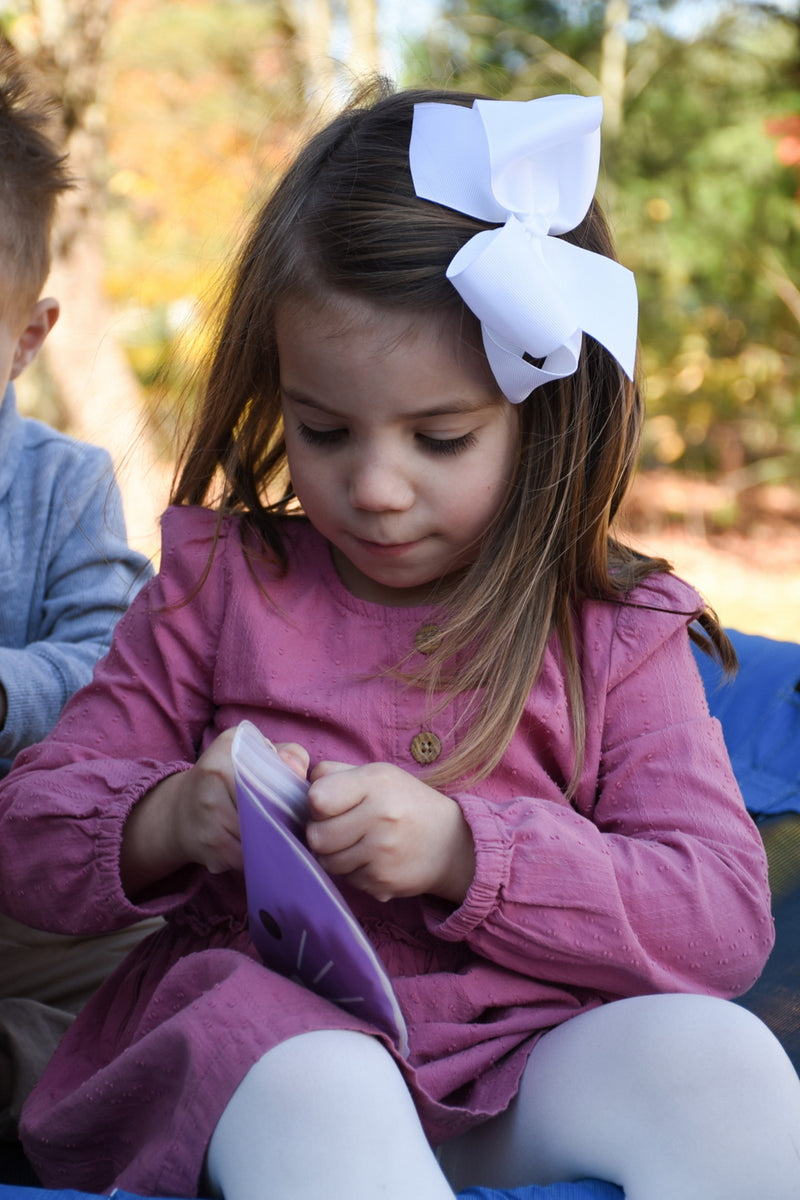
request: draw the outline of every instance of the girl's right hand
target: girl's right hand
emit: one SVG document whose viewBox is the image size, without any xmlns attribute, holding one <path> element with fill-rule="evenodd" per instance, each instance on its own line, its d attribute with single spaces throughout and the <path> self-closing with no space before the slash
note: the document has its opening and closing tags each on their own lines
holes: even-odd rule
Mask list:
<svg viewBox="0 0 800 1200">
<path fill-rule="evenodd" d="M 206 749 L 192 768 L 166 778 L 145 794 L 129 815 L 123 834 L 120 865 L 123 887 L 128 895 L 132 896 L 188 865 L 200 865 L 213 874 L 242 867 L 242 855 L 231 750 L 235 729 L 229 729 L 220 734 Z M 276 745 L 281 756 L 301 777 L 305 777 L 309 759 L 306 751 L 294 742 Z"/>
</svg>

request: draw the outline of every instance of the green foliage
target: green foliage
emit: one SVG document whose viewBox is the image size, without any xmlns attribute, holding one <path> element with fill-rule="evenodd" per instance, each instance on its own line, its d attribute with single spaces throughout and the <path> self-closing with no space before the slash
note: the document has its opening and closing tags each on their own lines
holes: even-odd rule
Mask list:
<svg viewBox="0 0 800 1200">
<path fill-rule="evenodd" d="M 611 218 L 621 259 L 636 272 L 641 302 L 640 327 L 651 417 L 646 444 L 649 459 L 704 470 L 756 470 L 755 463 L 768 456 L 773 472 L 800 475 L 800 213 L 797 166 L 782 165 L 777 153 L 778 137 L 769 132 L 769 119 L 800 113 L 798 24 L 741 1 L 692 41 L 671 35 L 661 17 L 669 5 L 630 3 L 623 122 L 618 138 L 605 131 L 601 195 Z M 426 48 L 431 75 L 442 84 L 518 99 L 559 91 L 601 94 L 604 3 L 540 3 L 535 0 L 450 0 L 448 37 Z"/>
</svg>

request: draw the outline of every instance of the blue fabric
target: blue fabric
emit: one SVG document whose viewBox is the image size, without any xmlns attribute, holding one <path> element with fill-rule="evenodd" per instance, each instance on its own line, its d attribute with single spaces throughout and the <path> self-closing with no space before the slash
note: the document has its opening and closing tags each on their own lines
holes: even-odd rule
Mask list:
<svg viewBox="0 0 800 1200">
<path fill-rule="evenodd" d="M 595 1180 L 585 1180 L 572 1183 L 558 1183 L 546 1187 L 532 1186 L 509 1190 L 500 1190 L 484 1188 L 470 1188 L 458 1194 L 460 1200 L 623 1200 L 624 1194 L 617 1186 Z M 0 1185 L 0 1200 L 108 1200 L 104 1197 L 97 1197 L 70 1189 L 56 1190 L 8 1185 Z M 111 1200 L 141 1200 L 136 1195 L 115 1189 L 111 1194 Z"/>
<path fill-rule="evenodd" d="M 96 1197 L 71 1189 L 55 1190 L 33 1187 L 13 1185 L 0 1185 L 0 1200 L 108 1200 L 108 1197 Z M 122 1192 L 113 1193 L 118 1200 L 135 1200 Z"/>
<path fill-rule="evenodd" d="M 732 764 L 748 810 L 757 815 L 772 815 L 789 811 L 800 811 L 800 644 L 727 630 L 739 657 L 741 669 L 733 681 L 727 683 L 716 663 L 696 648 L 697 663 L 706 689 L 710 710 L 720 721 Z"/>
<path fill-rule="evenodd" d="M 36 1187 L 0 1184 L 0 1200 L 143 1200 L 139 1196 L 115 1188 L 108 1196 L 102 1196 L 71 1189 L 63 1189 L 53 1190 Z"/>
<path fill-rule="evenodd" d="M 8 385 L 0 405 L 0 680 L 8 698 L 8 711 L 0 736 L 0 774 L 4 774 L 17 751 L 41 739 L 50 731 L 69 696 L 90 680 L 95 662 L 108 649 L 114 624 L 127 607 L 136 590 L 152 572 L 145 558 L 128 547 L 120 494 L 113 475 L 111 459 L 104 449 L 77 441 L 35 420 L 18 415 L 13 386 Z"/>
<path fill-rule="evenodd" d="M 0 1184 L 0 1200 L 109 1200 L 108 1196 L 98 1196 L 72 1189 L 65 1189 L 53 1190 L 36 1187 Z M 115 1189 L 110 1195 L 115 1200 L 142 1200 L 142 1198 L 121 1190 Z"/>
<path fill-rule="evenodd" d="M 509 1190 L 501 1190 L 485 1188 L 470 1188 L 457 1194 L 460 1200 L 622 1200 L 624 1192 L 614 1184 L 596 1180 L 581 1180 L 583 1181 L 556 1183 L 546 1187 L 541 1187 L 536 1185 Z"/>
</svg>

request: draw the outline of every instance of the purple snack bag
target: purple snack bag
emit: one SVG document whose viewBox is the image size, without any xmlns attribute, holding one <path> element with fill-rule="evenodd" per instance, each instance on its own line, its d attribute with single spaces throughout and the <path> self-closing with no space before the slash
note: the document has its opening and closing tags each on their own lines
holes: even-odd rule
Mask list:
<svg viewBox="0 0 800 1200">
<path fill-rule="evenodd" d="M 247 720 L 237 727 L 232 752 L 242 841 L 251 938 L 267 966 L 299 982 L 387 1032 L 403 1055 L 408 1052 L 406 1026 L 390 981 L 378 957 L 335 885 L 309 852 L 303 841 L 308 784 L 280 759 L 271 743 Z"/>
</svg>

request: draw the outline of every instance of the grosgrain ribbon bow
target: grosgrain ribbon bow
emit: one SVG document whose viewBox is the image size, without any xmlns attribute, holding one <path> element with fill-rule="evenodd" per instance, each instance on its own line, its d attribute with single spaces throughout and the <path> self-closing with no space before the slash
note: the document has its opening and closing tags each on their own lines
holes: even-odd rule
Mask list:
<svg viewBox="0 0 800 1200">
<path fill-rule="evenodd" d="M 517 404 L 543 383 L 568 376 L 576 371 L 584 332 L 596 339 L 615 357 L 629 377 L 633 376 L 637 331 L 637 294 L 633 274 L 610 257 L 587 251 L 552 235 L 572 230 L 585 216 L 595 192 L 599 168 L 602 101 L 598 99 L 564 95 L 526 101 L 475 100 L 472 107 L 432 101 L 415 105 L 410 146 L 410 168 L 417 196 L 502 227 L 477 233 L 456 254 L 445 273 L 469 308 L 480 319 L 486 356 L 503 394 Z M 540 367 L 526 361 L 523 355 L 544 361 Z"/>
</svg>

